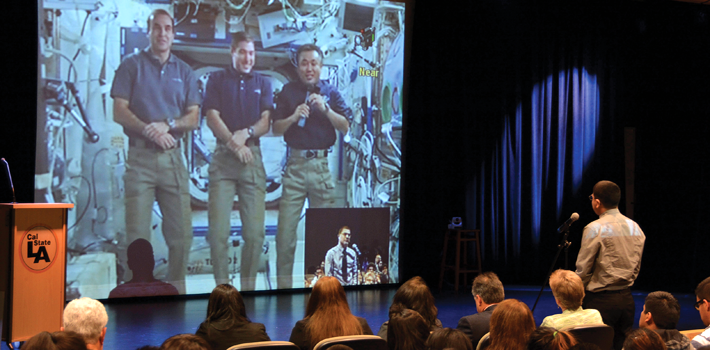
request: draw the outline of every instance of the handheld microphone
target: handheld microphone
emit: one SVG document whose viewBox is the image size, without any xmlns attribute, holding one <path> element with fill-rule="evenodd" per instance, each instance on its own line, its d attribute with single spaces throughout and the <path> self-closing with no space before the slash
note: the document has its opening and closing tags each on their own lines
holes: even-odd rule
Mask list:
<svg viewBox="0 0 710 350">
<path fill-rule="evenodd" d="M 319 85 L 309 84 L 307 88 L 307 92 L 304 103 L 309 104 L 309 99 L 312 94 L 320 94 L 320 89 Z M 300 127 L 304 127 L 306 121 L 306 117 L 305 115 L 301 115 L 297 124 Z"/>
<path fill-rule="evenodd" d="M 558 233 L 561 233 L 568 230 L 572 223 L 579 219 L 579 214 L 575 212 L 575 213 L 572 214 L 568 220 L 566 221 L 557 229 Z"/>
<path fill-rule="evenodd" d="M 12 203 L 17 203 L 16 200 L 15 194 L 14 187 L 9 166 L 8 162 L 4 159 L 6 158 L 1 158 L 2 161 L 5 165 L 7 170 L 8 178 L 9 180 L 12 193 Z"/>
</svg>

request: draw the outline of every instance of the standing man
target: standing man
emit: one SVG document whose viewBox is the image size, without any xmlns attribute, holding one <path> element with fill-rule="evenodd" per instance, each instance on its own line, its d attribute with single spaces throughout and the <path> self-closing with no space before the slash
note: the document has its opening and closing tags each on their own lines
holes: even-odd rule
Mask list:
<svg viewBox="0 0 710 350">
<path fill-rule="evenodd" d="M 676 325 L 680 318 L 680 306 L 677 300 L 672 294 L 662 291 L 658 291 L 649 294 L 646 298 L 644 306 L 639 319 L 639 328 L 648 328 L 658 333 L 665 343 L 668 350 L 694 350 L 689 339 L 676 329 Z"/>
<path fill-rule="evenodd" d="M 252 71 L 255 61 L 254 39 L 242 31 L 232 35 L 231 52 L 232 65 L 228 69 L 211 74 L 207 84 L 203 110 L 207 111 L 207 123 L 217 139 L 217 146 L 209 168 L 209 241 L 216 284 L 230 283 L 228 264 L 228 242 L 231 226 L 230 220 L 235 192 L 239 197 L 239 210 L 242 227 L 241 235 L 245 243 L 241 251 L 240 286 L 241 291 L 254 290 L 258 262 L 264 239 L 266 178 L 261 154 L 259 137 L 267 133 L 270 126 L 269 119 L 273 104 L 273 93 L 269 79 Z"/>
<path fill-rule="evenodd" d="M 458 322 L 457 329 L 465 333 L 472 343 L 474 350 L 482 337 L 490 331 L 490 318 L 497 304 L 503 301 L 505 296 L 503 286 L 497 275 L 492 272 L 486 272 L 479 275 L 474 279 L 471 292 L 474 297 L 477 313 L 472 315 L 462 317 Z"/>
<path fill-rule="evenodd" d="M 349 248 L 349 244 L 351 236 L 351 232 L 348 226 L 343 226 L 338 233 L 338 244 L 334 247 L 328 250 L 325 260 L 325 275 L 336 277 L 343 286 L 348 285 L 358 285 L 357 262 L 357 256 L 354 250 Z"/>
<path fill-rule="evenodd" d="M 697 302 L 695 303 L 695 307 L 699 312 L 701 319 L 706 327 L 703 332 L 692 339 L 692 345 L 695 349 L 710 346 L 710 277 L 709 277 L 700 282 L 695 291 Z"/>
<path fill-rule="evenodd" d="M 192 240 L 191 216 L 188 174 L 181 153 L 180 140 L 185 132 L 195 129 L 198 125 L 200 97 L 195 76 L 190 66 L 171 53 L 171 46 L 174 38 L 173 19 L 167 11 L 158 8 L 152 12 L 148 19 L 150 46 L 143 51 L 127 56 L 116 71 L 111 92 L 114 103 L 114 120 L 122 126 L 129 139 L 129 148 L 126 173 L 124 177 L 125 189 L 126 245 L 139 238 L 150 240 L 153 203 L 157 199 L 163 217 L 162 230 L 169 250 L 167 279 L 181 294 L 185 294 L 185 277 Z"/>
<path fill-rule="evenodd" d="M 282 195 L 280 200 L 277 238 L 276 236 L 278 288 L 292 288 L 292 279 L 294 258 L 297 242 L 297 228 L 305 200 L 308 199 L 310 208 L 332 207 L 335 203 L 334 186 L 327 159 L 328 149 L 336 142 L 336 130 L 346 135 L 349 128 L 349 123 L 352 113 L 335 87 L 320 79 L 323 55 L 320 48 L 311 44 L 305 44 L 299 48 L 296 55 L 298 64 L 297 69 L 299 80 L 285 85 L 278 98 L 273 125 L 274 134 L 283 134 L 289 149 L 289 156 L 286 168 L 282 178 Z"/>
<path fill-rule="evenodd" d="M 641 229 L 634 221 L 622 215 L 617 208 L 621 193 L 619 187 L 611 181 L 600 181 L 593 187 L 593 194 L 589 196 L 593 210 L 599 216 L 598 220 L 592 222 L 585 227 L 576 264 L 576 272 L 581 278 L 586 290 L 583 305 L 583 309 L 595 309 L 599 311 L 605 324 L 614 327 L 614 346 L 617 350 L 621 349 L 627 332 L 633 327 L 635 306 L 630 289 L 639 273 L 645 238 Z"/>
</svg>

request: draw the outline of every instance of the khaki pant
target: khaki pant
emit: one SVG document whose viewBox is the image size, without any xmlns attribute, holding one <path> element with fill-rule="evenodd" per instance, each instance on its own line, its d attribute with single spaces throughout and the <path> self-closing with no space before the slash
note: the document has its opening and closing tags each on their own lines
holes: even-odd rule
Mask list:
<svg viewBox="0 0 710 350">
<path fill-rule="evenodd" d="M 308 198 L 310 208 L 322 208 L 333 207 L 335 203 L 334 185 L 328 165 L 327 157 L 306 159 L 291 153 L 282 181 L 282 195 L 280 199 L 277 238 L 276 236 L 278 289 L 293 288 L 292 281 L 294 258 L 297 242 L 297 228 L 303 208 L 305 199 Z"/>
<path fill-rule="evenodd" d="M 132 146 L 129 149 L 125 177 L 124 175 L 125 189 L 126 246 L 138 238 L 142 238 L 150 241 L 151 235 L 151 223 L 154 200 L 158 202 L 162 215 L 162 230 L 168 249 L 168 267 L 167 282 L 176 287 L 181 295 L 186 293 L 185 278 L 193 236 L 192 229 L 188 174 L 182 159 L 181 150 L 178 148 L 167 150 L 150 149 Z"/>
<path fill-rule="evenodd" d="M 265 207 L 266 177 L 259 146 L 250 146 L 253 156 L 253 162 L 246 164 L 240 162 L 235 155 L 224 146 L 220 144 L 212 158 L 209 169 L 209 227 L 208 240 L 210 247 L 215 279 L 217 284 L 230 283 L 228 261 L 228 240 L 230 235 L 231 225 L 230 221 L 235 193 L 239 196 L 239 209 L 242 227 L 241 235 L 245 243 L 241 250 L 240 284 L 240 290 L 254 290 L 258 263 L 265 237 Z"/>
</svg>

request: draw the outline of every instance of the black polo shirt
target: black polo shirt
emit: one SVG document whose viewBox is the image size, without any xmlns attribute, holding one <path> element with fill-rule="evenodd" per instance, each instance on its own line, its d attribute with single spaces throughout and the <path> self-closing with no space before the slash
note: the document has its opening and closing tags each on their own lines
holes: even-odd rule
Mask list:
<svg viewBox="0 0 710 350">
<path fill-rule="evenodd" d="M 225 70 L 211 73 L 207 84 L 203 109 L 208 110 L 213 109 L 220 112 L 220 116 L 231 133 L 254 125 L 260 118 L 262 112 L 266 110 L 273 110 L 273 92 L 270 81 L 265 77 L 255 72 L 247 73 L 241 73 L 232 67 Z"/>
<path fill-rule="evenodd" d="M 297 149 L 327 149 L 335 143 L 336 137 L 335 128 L 328 119 L 326 115 L 319 110 L 312 108 L 309 116 L 306 120 L 304 127 L 299 127 L 295 122 L 288 128 L 284 134 L 284 139 L 289 147 Z M 307 85 L 299 81 L 287 83 L 279 95 L 273 119 L 276 120 L 284 119 L 291 115 L 295 110 L 297 106 L 305 102 L 308 95 Z M 319 83 L 320 93 L 333 111 L 345 117 L 350 121 L 352 118 L 352 112 L 345 102 L 341 95 L 335 87 L 322 80 Z"/>
<path fill-rule="evenodd" d="M 161 65 L 157 57 L 153 56 L 148 47 L 140 52 L 129 55 L 122 62 L 116 71 L 111 91 L 111 97 L 129 100 L 129 109 L 142 121 L 148 123 L 166 120 L 170 118 L 177 119 L 186 113 L 188 107 L 200 104 L 201 99 L 196 78 L 193 71 L 189 65 L 172 54 L 165 63 Z M 124 128 L 124 132 L 130 137 L 141 137 L 134 133 Z"/>
</svg>

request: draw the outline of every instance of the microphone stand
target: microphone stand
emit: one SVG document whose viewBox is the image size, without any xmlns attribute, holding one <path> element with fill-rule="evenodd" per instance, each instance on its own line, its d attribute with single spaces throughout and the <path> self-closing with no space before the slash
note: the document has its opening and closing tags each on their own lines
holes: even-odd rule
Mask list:
<svg viewBox="0 0 710 350">
<path fill-rule="evenodd" d="M 547 284 L 555 266 L 563 249 L 564 249 L 565 253 L 565 269 L 569 268 L 568 267 L 568 250 L 571 243 L 567 240 L 569 233 L 569 228 L 563 231 L 563 237 L 562 241 L 557 245 L 558 249 L 554 259 L 551 265 L 545 280 L 543 282 L 540 290 L 538 294 L 537 298 L 531 311 L 534 313 L 534 311 L 542 294 L 544 289 Z"/>
</svg>

